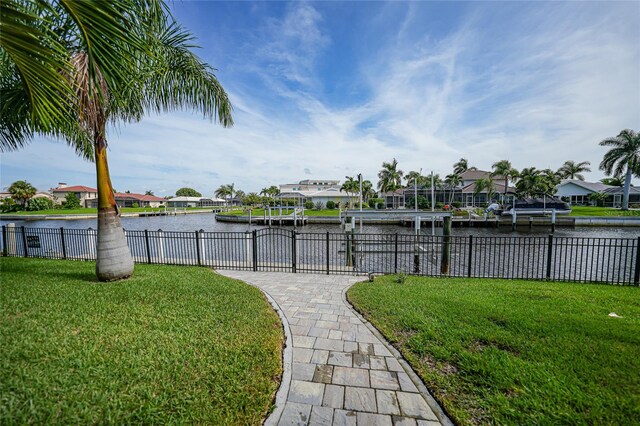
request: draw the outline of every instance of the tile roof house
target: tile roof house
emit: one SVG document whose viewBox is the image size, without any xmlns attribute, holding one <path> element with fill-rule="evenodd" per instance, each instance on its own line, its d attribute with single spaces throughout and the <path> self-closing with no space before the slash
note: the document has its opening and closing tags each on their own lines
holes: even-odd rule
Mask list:
<svg viewBox="0 0 640 426">
<path fill-rule="evenodd" d="M 65 200 L 67 193 L 74 193 L 79 200 L 81 206 L 88 207 L 90 200 L 97 200 L 97 189 L 82 185 L 77 185 L 69 186 L 65 183 L 59 183 L 57 188 L 52 188 L 51 193 L 53 197 L 53 202 L 57 204 L 62 204 Z"/>
<path fill-rule="evenodd" d="M 134 193 L 115 193 L 114 195 L 116 203 L 119 207 L 134 207 L 134 203 L 139 207 L 159 207 L 165 204 L 167 200 L 163 198 L 149 195 Z M 98 198 L 87 200 L 87 207 L 94 208 L 98 208 Z"/>
</svg>

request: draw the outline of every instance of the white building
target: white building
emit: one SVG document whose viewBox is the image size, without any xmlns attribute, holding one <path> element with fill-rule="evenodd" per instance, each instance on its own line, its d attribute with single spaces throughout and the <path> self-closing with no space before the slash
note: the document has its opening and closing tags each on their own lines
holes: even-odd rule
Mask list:
<svg viewBox="0 0 640 426">
<path fill-rule="evenodd" d="M 556 186 L 557 191 L 555 195 L 560 198 L 565 200 L 573 205 L 591 205 L 596 204 L 589 199 L 589 195 L 596 193 L 602 193 L 615 187 L 598 182 L 591 182 L 576 180 L 566 179 Z"/>
<path fill-rule="evenodd" d="M 54 203 L 61 204 L 65 201 L 67 193 L 74 193 L 80 202 L 80 205 L 84 207 L 88 207 L 90 200 L 99 198 L 98 197 L 97 189 L 81 185 L 67 186 L 67 183 L 59 183 L 57 188 L 52 188 L 51 191 Z"/>
<path fill-rule="evenodd" d="M 167 200 L 167 206 L 170 207 L 207 207 L 222 206 L 226 205 L 226 201 L 222 199 L 216 198 L 213 199 L 204 197 L 198 197 L 181 196 L 177 197 L 174 197 Z"/>
<path fill-rule="evenodd" d="M 308 180 L 303 180 L 296 184 L 283 184 L 279 185 L 281 193 L 286 192 L 304 191 L 309 192 L 316 192 L 329 189 L 340 189 L 340 180 L 330 180 L 324 179 L 312 180 L 306 179 Z"/>
</svg>

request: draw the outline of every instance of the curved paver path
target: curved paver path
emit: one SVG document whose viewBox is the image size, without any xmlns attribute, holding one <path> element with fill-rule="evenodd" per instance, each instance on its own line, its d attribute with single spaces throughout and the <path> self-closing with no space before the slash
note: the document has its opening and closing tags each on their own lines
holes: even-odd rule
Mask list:
<svg viewBox="0 0 640 426">
<path fill-rule="evenodd" d="M 277 408 L 264 424 L 282 425 L 430 425 L 451 424 L 410 367 L 370 324 L 366 323 L 349 305 L 344 298 L 344 291 L 363 277 L 219 270 L 221 274 L 253 284 L 265 292 L 277 305 L 285 319 L 284 324 L 288 347 L 285 351 L 283 382 L 276 398 Z"/>
</svg>

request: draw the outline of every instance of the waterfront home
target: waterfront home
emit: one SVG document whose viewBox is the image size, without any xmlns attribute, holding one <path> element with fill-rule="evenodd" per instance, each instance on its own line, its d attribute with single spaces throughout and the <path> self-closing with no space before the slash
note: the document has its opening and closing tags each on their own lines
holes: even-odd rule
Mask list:
<svg viewBox="0 0 640 426">
<path fill-rule="evenodd" d="M 477 169 L 469 169 L 459 175 L 461 176 L 462 182 L 459 188 L 463 188 L 475 184 L 475 182 L 481 179 L 488 178 L 492 179 L 496 184 L 501 184 L 504 188 L 504 176 L 498 175 L 492 176 L 491 172 Z"/>
<path fill-rule="evenodd" d="M 613 186 L 607 185 L 600 182 L 590 182 L 573 179 L 566 179 L 556 186 L 556 196 L 569 203 L 572 205 L 596 205 L 595 201 L 591 200 L 589 196 L 595 193 L 603 193 L 608 190 L 618 188 Z M 613 197 L 612 195 L 611 204 L 613 203 Z"/>
<path fill-rule="evenodd" d="M 134 193 L 115 193 L 114 196 L 116 203 L 119 207 L 148 207 L 155 208 L 164 206 L 166 199 L 150 195 Z M 87 201 L 87 207 L 94 208 L 98 207 L 98 199 L 92 199 Z"/>
<path fill-rule="evenodd" d="M 607 196 L 604 201 L 605 206 L 610 207 L 621 208 L 624 192 L 624 187 L 615 187 L 615 186 L 604 190 L 603 193 Z M 629 208 L 640 208 L 640 187 L 631 186 L 629 192 Z"/>
<path fill-rule="evenodd" d="M 301 190 L 282 192 L 276 197 L 278 200 L 285 201 L 293 201 L 297 205 L 302 205 L 309 200 L 315 204 L 319 202 L 326 206 L 327 201 L 331 201 L 337 204 L 347 205 L 350 201 L 355 202 L 359 199 L 359 194 L 347 194 L 346 192 L 342 192 L 339 188 L 331 188 L 324 190 Z"/>
<path fill-rule="evenodd" d="M 201 207 L 214 207 L 223 206 L 227 205 L 227 201 L 223 199 L 218 198 L 196 197 L 182 196 L 174 197 L 167 200 L 167 206 L 171 208 Z"/>
<path fill-rule="evenodd" d="M 290 184 L 283 184 L 279 185 L 280 193 L 289 192 L 299 192 L 299 191 L 311 193 L 312 192 L 318 192 L 323 190 L 334 189 L 340 189 L 340 180 L 318 179 L 312 180 L 308 178 L 307 180 L 303 180 L 298 183 Z"/>
<path fill-rule="evenodd" d="M 58 204 L 62 204 L 65 200 L 68 193 L 74 193 L 80 202 L 80 205 L 84 207 L 89 207 L 89 203 L 93 200 L 97 201 L 98 196 L 97 189 L 82 185 L 77 185 L 69 186 L 64 182 L 58 183 L 58 188 L 52 188 L 51 191 L 54 203 Z"/>
</svg>

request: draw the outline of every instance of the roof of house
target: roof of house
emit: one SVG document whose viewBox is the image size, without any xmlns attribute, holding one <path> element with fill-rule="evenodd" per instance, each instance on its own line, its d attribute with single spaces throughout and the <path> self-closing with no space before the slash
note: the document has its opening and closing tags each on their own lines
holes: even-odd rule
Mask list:
<svg viewBox="0 0 640 426">
<path fill-rule="evenodd" d="M 317 191 L 311 194 L 310 197 L 339 197 L 346 198 L 353 197 L 354 195 L 346 193 L 334 188 L 335 189 L 327 189 L 319 191 Z"/>
<path fill-rule="evenodd" d="M 68 186 L 61 188 L 56 188 L 52 189 L 52 192 L 82 192 L 97 193 L 97 189 L 89 187 L 82 185 L 76 185 L 74 186 Z"/>
<path fill-rule="evenodd" d="M 151 195 L 140 194 L 136 193 L 115 193 L 115 198 L 123 199 L 126 198 L 132 199 L 140 201 L 152 202 L 159 201 L 167 201 L 163 198 Z"/>
<path fill-rule="evenodd" d="M 475 183 L 471 183 L 461 188 L 461 192 L 464 194 L 475 194 Z M 505 192 L 504 188 L 504 184 L 501 184 L 495 181 L 494 186 L 494 193 L 501 194 Z M 511 193 L 515 192 L 515 188 L 507 185 L 507 192 L 511 192 Z M 487 193 L 486 189 L 479 193 Z"/>
<path fill-rule="evenodd" d="M 583 181 L 575 179 L 566 179 L 561 182 L 558 187 L 569 184 L 573 184 L 594 192 L 602 192 L 609 189 L 614 188 L 618 188 L 613 186 L 607 185 L 600 182 L 591 182 Z"/>
<path fill-rule="evenodd" d="M 498 175 L 492 176 L 491 174 L 492 172 L 482 170 L 474 169 L 475 170 L 469 169 L 459 175 L 464 180 L 477 180 L 482 178 L 489 177 L 495 180 L 500 180 L 504 181 L 504 176 Z"/>
<path fill-rule="evenodd" d="M 177 196 L 179 197 L 174 197 L 167 200 L 167 201 L 176 202 L 182 202 L 180 201 L 189 202 L 198 202 L 204 197 L 199 197 L 181 196 Z"/>
<path fill-rule="evenodd" d="M 624 187 L 611 186 L 603 191 L 601 192 L 603 192 L 610 195 L 617 194 L 624 194 Z M 631 186 L 629 192 L 629 194 L 640 194 L 640 187 Z"/>
</svg>

